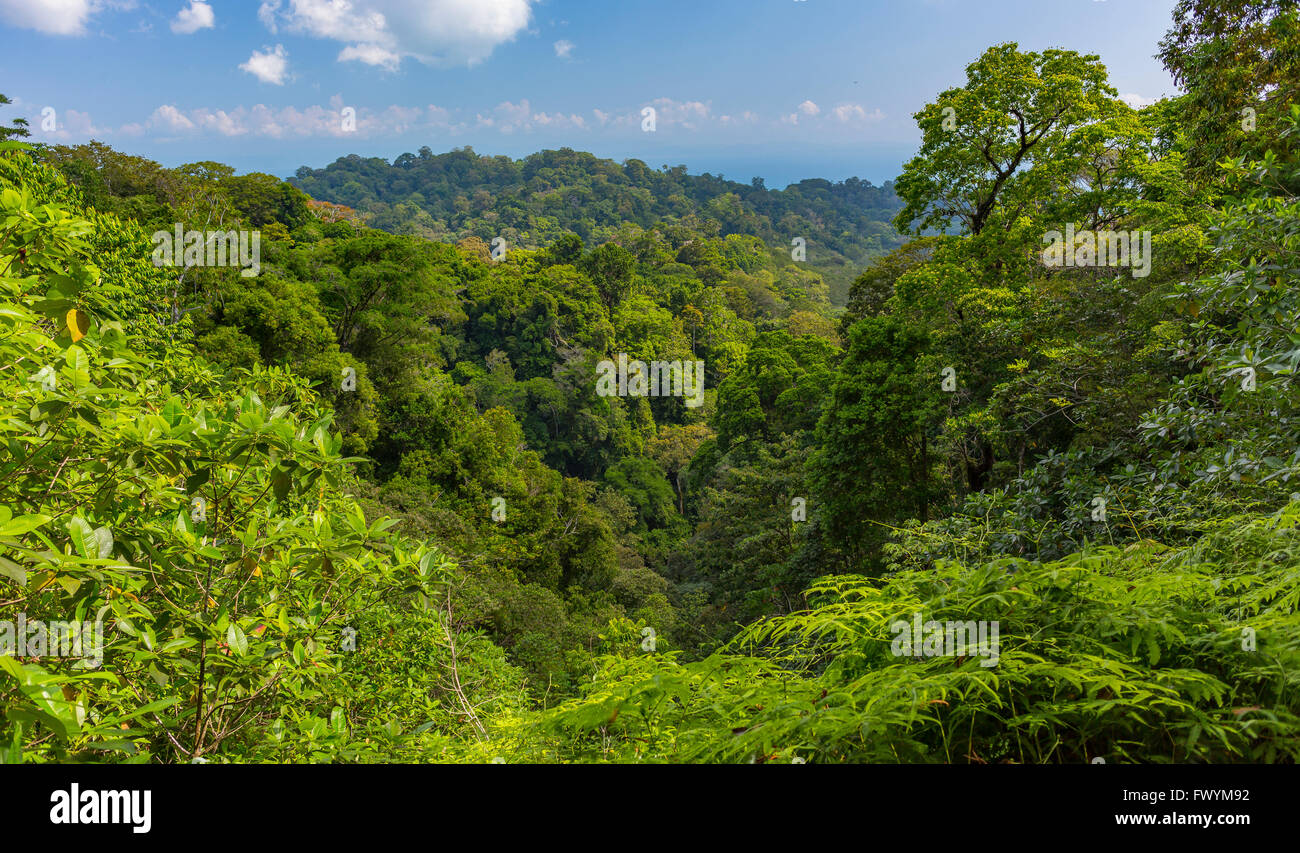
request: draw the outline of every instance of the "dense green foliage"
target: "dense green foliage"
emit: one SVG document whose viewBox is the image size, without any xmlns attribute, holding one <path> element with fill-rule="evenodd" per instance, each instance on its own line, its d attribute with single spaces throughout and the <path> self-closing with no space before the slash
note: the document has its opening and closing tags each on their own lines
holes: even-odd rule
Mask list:
<svg viewBox="0 0 1300 853">
<path fill-rule="evenodd" d="M 0 761 L 1090 762 L 1295 761 L 1300 755 L 1300 489 L 1300 329 L 1300 111 L 1287 74 L 1300 47 L 1294 4 L 1187 0 L 1160 50 L 1188 93 L 1136 111 L 1119 99 L 1097 57 L 996 45 L 969 66 L 966 81 L 916 113 L 923 143 L 892 189 L 807 182 L 778 193 L 559 151 L 516 162 L 462 151 L 382 162 L 347 158 L 289 184 L 207 162 L 171 169 L 103 147 L 0 147 L 0 620 L 98 619 L 106 626 L 103 665 L 40 654 L 0 655 Z M 148 235 L 175 225 L 261 230 L 260 275 L 229 267 L 155 267 Z M 826 274 L 791 258 L 786 221 L 804 206 L 845 239 L 834 250 L 866 265 L 835 309 Z M 601 393 L 602 361 L 703 362 L 701 395 L 621 396 Z M 1129 254 L 1054 265 L 1043 249 L 1064 231 L 1135 233 Z M 883 210 L 896 217 L 893 237 L 867 226 Z"/>
<path fill-rule="evenodd" d="M 419 235 L 430 239 L 503 238 L 513 246 L 532 248 L 549 245 L 571 233 L 596 246 L 612 239 L 625 222 L 648 227 L 662 221 L 706 219 L 716 222 L 721 234 L 755 235 L 770 245 L 789 247 L 795 237 L 805 239 L 809 262 L 826 275 L 834 301 L 841 304 L 854 271 L 876 255 L 900 245 L 899 235 L 887 224 L 900 205 L 890 182 L 879 188 L 854 177 L 840 183 L 811 178 L 781 189 L 768 189 L 758 177 L 746 185 L 709 174 L 690 175 L 682 165 L 655 170 L 635 158 L 620 164 L 568 149 L 542 151 L 518 161 L 502 156 L 480 156 L 468 147 L 437 155 L 425 146 L 417 155 L 406 153 L 389 162 L 379 158 L 342 157 L 322 170 L 299 169 L 292 183 L 314 197 L 346 205 L 363 213 L 371 225 L 394 233 Z"/>
</svg>

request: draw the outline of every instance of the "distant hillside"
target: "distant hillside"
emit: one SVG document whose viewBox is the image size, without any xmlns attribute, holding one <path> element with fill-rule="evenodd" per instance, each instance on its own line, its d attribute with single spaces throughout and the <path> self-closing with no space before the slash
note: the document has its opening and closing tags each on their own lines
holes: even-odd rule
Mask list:
<svg viewBox="0 0 1300 853">
<path fill-rule="evenodd" d="M 839 183 L 810 178 L 781 190 L 767 189 L 759 178 L 746 185 L 709 174 L 689 175 L 684 165 L 656 170 L 636 158 L 619 163 L 570 149 L 546 150 L 520 160 L 478 154 L 468 147 L 436 155 L 426 146 L 416 154 L 404 153 L 393 161 L 349 155 L 320 170 L 301 167 L 291 182 L 318 200 L 346 205 L 360 211 L 372 226 L 398 234 L 415 234 L 438 240 L 456 240 L 473 235 L 487 241 L 499 236 L 519 247 L 544 247 L 568 232 L 579 234 L 589 246 L 608 241 L 625 221 L 644 226 L 691 217 L 718 222 L 721 234 L 751 234 L 774 246 L 788 247 L 797 236 L 807 240 L 807 262 L 825 274 L 835 304 L 844 304 L 849 284 L 869 259 L 899 246 L 903 241 L 889 222 L 902 205 L 889 181 L 880 187 L 854 177 Z"/>
</svg>

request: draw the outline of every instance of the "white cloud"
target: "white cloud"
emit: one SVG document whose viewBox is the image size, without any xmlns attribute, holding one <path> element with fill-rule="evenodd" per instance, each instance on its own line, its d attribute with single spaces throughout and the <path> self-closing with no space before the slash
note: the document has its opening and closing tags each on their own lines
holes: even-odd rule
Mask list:
<svg viewBox="0 0 1300 853">
<path fill-rule="evenodd" d="M 598 109 L 592 111 L 597 126 L 617 128 L 639 128 L 643 122 L 642 108 L 651 106 L 655 111 L 656 125 L 660 128 L 677 126 L 686 129 L 693 130 L 710 123 L 723 124 L 736 122 L 738 117 L 714 115 L 710 102 L 692 101 L 677 101 L 666 97 L 653 100 L 627 112 L 609 112 Z M 758 117 L 747 111 L 739 117 L 747 122 L 755 121 Z M 576 126 L 588 126 L 585 122 L 579 123 L 576 116 L 570 116 Z"/>
<path fill-rule="evenodd" d="M 1120 95 L 1119 98 L 1133 108 L 1138 109 L 1157 103 L 1157 99 L 1147 98 L 1137 94 L 1130 93 Z"/>
<path fill-rule="evenodd" d="M 259 9 L 259 17 L 274 33 L 280 25 L 293 32 L 346 43 L 339 60 L 354 60 L 391 69 L 407 57 L 433 66 L 472 65 L 487 59 L 498 45 L 511 41 L 530 24 L 532 0 L 284 0 L 265 0 Z"/>
<path fill-rule="evenodd" d="M 585 129 L 586 123 L 582 117 L 576 114 L 570 114 L 537 112 L 533 115 L 532 122 L 540 126 L 570 129 L 572 128 Z"/>
<path fill-rule="evenodd" d="M 680 102 L 669 98 L 659 98 L 649 103 L 656 111 L 657 126 L 678 126 L 688 129 L 696 129 L 699 125 L 712 119 L 711 108 L 708 103 L 697 101 Z M 640 124 L 640 110 L 632 118 L 633 123 Z"/>
<path fill-rule="evenodd" d="M 449 127 L 451 123 L 451 114 L 449 110 L 431 104 L 427 106 L 428 120 L 428 125 L 435 127 Z"/>
<path fill-rule="evenodd" d="M 801 115 L 805 117 L 812 118 L 820 114 L 821 110 L 818 105 L 810 100 L 806 100 L 797 107 L 797 111 L 782 117 L 781 122 L 785 124 L 798 125 Z"/>
<path fill-rule="evenodd" d="M 0 19 L 10 26 L 31 29 L 54 35 L 83 35 L 86 31 L 86 24 L 92 16 L 106 9 L 128 10 L 135 7 L 134 0 L 0 0 Z"/>
<path fill-rule="evenodd" d="M 159 106 L 143 124 L 128 124 L 119 129 L 122 134 L 137 136 L 149 131 L 164 134 L 172 138 L 184 135 L 214 134 L 225 137 L 254 136 L 276 138 L 382 136 L 403 134 L 415 131 L 464 129 L 464 125 L 452 125 L 450 111 L 434 105 L 423 107 L 388 106 L 377 112 L 363 108 L 357 110 L 354 130 L 345 130 L 342 111 L 345 105 L 342 98 L 336 95 L 330 99 L 328 107 L 315 105 L 302 109 L 293 107 L 273 108 L 260 104 L 249 107 L 240 106 L 230 110 L 199 108 L 183 112 L 172 105 Z"/>
<path fill-rule="evenodd" d="M 561 59 L 569 59 L 576 45 L 567 40 L 561 40 L 554 43 L 553 47 L 557 57 Z"/>
<path fill-rule="evenodd" d="M 816 103 L 807 100 L 800 104 L 795 112 L 782 116 L 779 122 L 789 125 L 799 125 L 801 119 L 818 119 L 814 124 L 823 123 L 831 119 L 844 123 L 863 121 L 878 121 L 887 117 L 878 107 L 868 113 L 862 106 L 850 103 L 838 105 L 826 113 Z"/>
<path fill-rule="evenodd" d="M 155 127 L 175 131 L 185 131 L 194 129 L 195 124 L 175 107 L 171 105 L 163 105 L 156 109 L 147 122 L 148 127 Z"/>
<path fill-rule="evenodd" d="M 855 120 L 870 121 L 877 121 L 886 117 L 879 108 L 874 109 L 871 113 L 867 113 L 862 106 L 854 104 L 843 104 L 834 108 L 833 113 L 840 122 L 847 122 Z"/>
<path fill-rule="evenodd" d="M 586 132 L 597 130 L 626 131 L 641 127 L 643 106 L 654 106 L 658 128 L 702 129 L 717 128 L 740 134 L 780 123 L 797 124 L 813 133 L 828 130 L 834 125 L 849 129 L 886 118 L 883 111 L 849 103 L 823 108 L 807 100 L 789 114 L 765 117 L 749 110 L 715 114 L 710 102 L 659 98 L 634 108 L 604 110 L 597 108 L 583 114 L 547 111 L 536 107 L 527 99 L 504 101 L 483 112 L 452 110 L 431 104 L 364 107 L 335 95 L 328 98 L 326 104 L 304 107 L 238 106 L 224 110 L 204 107 L 182 110 L 171 104 L 159 106 L 147 120 L 118 127 L 117 134 L 137 136 L 148 133 L 167 140 L 188 136 L 257 137 L 287 139 L 308 137 L 327 138 L 384 138 L 416 133 L 455 137 L 489 130 L 505 135 L 553 131 Z M 279 45 L 254 57 L 284 60 L 285 67 L 275 72 L 287 80 L 287 55 Z M 348 122 L 343 122 L 343 110 L 351 106 Z M 89 117 L 82 123 L 89 127 Z"/>
<path fill-rule="evenodd" d="M 180 10 L 170 26 L 173 33 L 182 34 L 192 34 L 202 29 L 214 27 L 215 17 L 211 6 L 203 0 L 190 0 L 190 6 Z"/>
<path fill-rule="evenodd" d="M 528 100 L 523 98 L 518 104 L 507 101 L 500 104 L 487 116 L 480 114 L 476 115 L 475 126 L 479 128 L 492 128 L 504 133 L 509 134 L 519 131 L 530 131 L 537 127 L 572 129 L 584 129 L 588 126 L 586 120 L 577 114 L 534 112 Z M 597 109 L 598 122 L 603 114 Z"/>
<path fill-rule="evenodd" d="M 530 112 L 530 105 L 528 99 L 522 99 L 517 105 L 508 101 L 500 103 L 494 110 L 491 116 L 484 116 L 480 114 L 476 117 L 478 125 L 482 127 L 494 127 L 505 132 L 510 132 L 526 125 Z"/>
<path fill-rule="evenodd" d="M 276 19 L 276 15 L 280 7 L 280 0 L 266 0 L 259 6 L 258 15 L 259 20 L 274 34 L 278 33 Z"/>
<path fill-rule="evenodd" d="M 224 111 L 219 110 L 212 113 L 203 113 L 198 116 L 198 123 L 201 128 L 207 130 L 213 130 L 224 136 L 234 136 L 246 134 L 248 130 L 239 119 L 239 118 Z M 273 123 L 268 135 L 277 135 Z M 253 111 L 267 109 L 259 105 Z"/>
<path fill-rule="evenodd" d="M 46 140 L 70 141 L 85 140 L 98 136 L 103 136 L 112 131 L 95 126 L 90 115 L 73 109 L 58 111 L 52 116 L 55 120 L 54 130 L 45 130 L 42 125 L 46 115 L 42 113 L 29 118 L 31 132 L 39 138 Z M 14 106 L 18 106 L 20 102 L 16 102 Z"/>
<path fill-rule="evenodd" d="M 338 61 L 359 61 L 366 64 L 383 67 L 394 72 L 400 64 L 401 57 L 396 53 L 376 44 L 347 45 L 338 55 Z"/>
<path fill-rule="evenodd" d="M 282 45 L 278 44 L 272 49 L 267 47 L 264 52 L 254 51 L 248 61 L 239 65 L 240 69 L 252 74 L 263 82 L 278 85 L 283 85 L 287 77 L 288 65 L 288 54 Z"/>
</svg>

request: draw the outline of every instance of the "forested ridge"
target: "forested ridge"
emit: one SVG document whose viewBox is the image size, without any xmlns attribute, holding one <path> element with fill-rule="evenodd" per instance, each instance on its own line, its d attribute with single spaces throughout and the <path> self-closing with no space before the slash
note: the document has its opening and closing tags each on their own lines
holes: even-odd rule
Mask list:
<svg viewBox="0 0 1300 853">
<path fill-rule="evenodd" d="M 1293 762 L 1300 753 L 1300 327 L 1300 14 L 1291 0 L 1183 0 L 1158 51 L 1183 93 L 1138 110 L 1121 100 L 1098 56 L 995 44 L 915 114 L 922 144 L 893 183 L 804 181 L 780 191 L 561 149 L 515 161 L 462 150 L 384 160 L 350 156 L 287 181 L 209 161 L 172 168 L 102 145 L 30 145 L 22 122 L 0 128 L 0 636 L 0 762 L 494 762 L 972 763 Z M 99 659 L 17 647 L 10 623 L 81 619 L 104 626 Z M 702 384 L 637 392 L 627 364 L 702 365 Z M 256 269 L 236 240 L 220 265 L 182 232 L 258 234 Z"/>
<path fill-rule="evenodd" d="M 518 161 L 502 156 L 478 156 L 470 147 L 436 155 L 425 145 L 417 154 L 405 153 L 388 162 L 380 158 L 343 157 L 323 169 L 300 168 L 291 183 L 313 197 L 355 209 L 371 226 L 399 234 L 414 234 L 434 239 L 499 238 L 521 248 L 542 248 L 571 233 L 596 246 L 612 240 L 626 222 L 645 227 L 689 216 L 714 222 L 721 235 L 756 235 L 770 245 L 789 246 L 797 236 L 806 242 L 807 261 L 826 276 L 834 304 L 842 305 L 851 280 L 872 257 L 899 246 L 903 240 L 889 222 L 901 206 L 890 182 L 880 187 L 854 177 L 840 183 L 810 178 L 782 189 L 768 189 L 760 177 L 745 185 L 710 174 L 690 175 L 684 165 L 653 169 L 637 158 L 618 163 L 573 150 L 543 151 Z"/>
</svg>

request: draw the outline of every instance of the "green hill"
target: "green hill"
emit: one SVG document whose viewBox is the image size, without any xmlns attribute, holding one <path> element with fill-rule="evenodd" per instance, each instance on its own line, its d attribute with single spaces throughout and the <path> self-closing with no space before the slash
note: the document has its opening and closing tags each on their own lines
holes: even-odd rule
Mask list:
<svg viewBox="0 0 1300 853">
<path fill-rule="evenodd" d="M 840 183 L 810 178 L 781 190 L 766 188 L 759 178 L 746 185 L 709 174 L 690 175 L 684 165 L 656 170 L 636 158 L 621 164 L 570 149 L 540 151 L 521 160 L 481 155 L 466 147 L 435 155 L 426 146 L 416 154 L 404 153 L 390 163 L 381 158 L 343 157 L 323 169 L 300 168 L 291 182 L 316 199 L 349 206 L 363 213 L 371 226 L 395 233 L 452 241 L 475 235 L 486 242 L 501 236 L 513 246 L 531 248 L 549 245 L 564 234 L 575 233 L 591 246 L 608 241 L 625 222 L 646 227 L 662 221 L 714 220 L 723 234 L 755 235 L 771 246 L 789 248 L 796 237 L 806 240 L 808 263 L 827 277 L 833 304 L 844 305 L 849 279 L 873 257 L 900 246 L 903 239 L 889 222 L 902 206 L 889 181 L 878 187 L 854 177 Z"/>
</svg>

